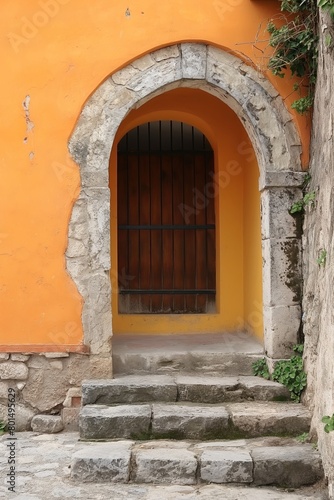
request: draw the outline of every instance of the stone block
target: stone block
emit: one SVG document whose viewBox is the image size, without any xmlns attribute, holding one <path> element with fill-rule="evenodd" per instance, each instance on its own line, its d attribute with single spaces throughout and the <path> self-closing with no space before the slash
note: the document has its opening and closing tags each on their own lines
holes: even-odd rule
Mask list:
<svg viewBox="0 0 334 500">
<path fill-rule="evenodd" d="M 16 404 L 15 409 L 15 414 L 14 418 L 15 422 L 15 431 L 18 432 L 29 431 L 31 428 L 31 421 L 35 413 L 32 409 L 28 408 L 21 404 Z M 0 405 L 0 419 L 7 423 L 8 419 L 8 409 L 7 405 Z"/>
<path fill-rule="evenodd" d="M 192 452 L 185 449 L 175 448 L 162 448 L 146 449 L 140 450 L 135 453 L 135 457 L 136 471 L 134 481 L 140 483 L 179 484 L 186 485 L 195 484 L 196 480 L 197 460 Z"/>
<path fill-rule="evenodd" d="M 88 380 L 84 381 L 82 386 L 83 400 L 83 405 L 92 404 L 125 404 L 130 403 L 159 401 L 170 402 L 175 402 L 177 398 L 177 386 L 171 377 L 165 376 L 154 376 L 148 375 L 146 376 L 129 376 L 107 380 Z"/>
<path fill-rule="evenodd" d="M 75 432 L 79 430 L 79 421 L 80 407 L 75 407 L 77 408 L 63 408 L 61 412 L 62 420 L 65 432 L 66 431 L 75 431 Z"/>
<path fill-rule="evenodd" d="M 87 446 L 73 454 L 71 466 L 71 475 L 72 479 L 84 482 L 100 482 L 125 483 L 129 481 L 130 471 L 131 448 L 134 444 L 130 441 L 124 442 L 120 441 L 113 443 L 101 443 L 95 446 Z"/>
<path fill-rule="evenodd" d="M 0 363 L 0 380 L 26 380 L 28 377 L 28 367 L 24 363 L 20 362 L 4 361 L 6 362 Z"/>
<path fill-rule="evenodd" d="M 261 173 L 259 189 L 260 188 L 261 192 L 263 189 L 276 187 L 279 188 L 301 188 L 303 184 L 305 178 L 306 172 L 286 170 L 280 171 L 267 170 Z"/>
<path fill-rule="evenodd" d="M 251 483 L 253 480 L 253 462 L 249 452 L 248 451 L 239 449 L 235 450 L 229 450 L 223 449 L 219 450 L 215 449 L 203 450 L 200 461 L 200 476 L 203 481 L 215 483 Z"/>
<path fill-rule="evenodd" d="M 151 407 L 148 405 L 121 405 L 112 407 L 95 405 L 90 406 L 88 405 L 81 410 L 79 421 L 80 437 L 84 439 L 138 438 L 139 439 L 148 436 L 151 419 Z"/>
<path fill-rule="evenodd" d="M 73 399 L 76 398 L 80 398 L 81 400 L 82 392 L 81 387 L 72 387 L 68 389 L 65 400 L 64 399 L 63 406 L 66 407 L 70 408 L 75 405 L 73 405 Z"/>
<path fill-rule="evenodd" d="M 180 375 L 175 378 L 178 386 L 178 397 L 179 401 L 188 401 L 202 403 L 219 403 L 228 400 L 230 393 L 239 389 L 239 382 L 238 377 L 221 377 L 199 376 L 188 376 Z"/>
<path fill-rule="evenodd" d="M 266 306 L 264 308 L 264 342 L 266 354 L 268 357 L 277 359 L 290 358 L 293 353 L 292 347 L 298 343 L 298 338 L 301 320 L 301 308 L 298 304 L 293 306 L 278 306 L 274 307 Z"/>
<path fill-rule="evenodd" d="M 262 241 L 263 263 L 263 298 L 264 306 L 272 306 L 299 305 L 301 298 L 301 288 L 302 284 L 301 277 L 301 242 L 297 239 L 289 238 L 291 239 L 273 240 L 266 240 Z"/>
<path fill-rule="evenodd" d="M 207 48 L 204 44 L 183 43 L 181 46 L 182 68 L 182 72 L 183 78 L 188 79 L 205 79 L 206 73 L 206 56 Z"/>
<path fill-rule="evenodd" d="M 300 486 L 313 484 L 323 477 L 323 472 L 319 453 L 314 450 L 311 445 L 302 445 L 297 446 L 288 446 L 284 447 L 280 446 L 254 448 L 251 453 L 254 461 L 254 484 L 259 485 L 275 485 L 294 488 Z"/>
<path fill-rule="evenodd" d="M 252 437 L 267 436 L 271 435 L 275 436 L 284 435 L 296 436 L 309 431 L 311 416 L 310 412 L 300 404 L 294 403 L 268 402 L 252 402 L 243 403 L 233 403 L 226 405 L 231 414 L 231 418 L 234 429 L 243 437 Z"/>
<path fill-rule="evenodd" d="M 70 354 L 65 352 L 45 352 L 47 353 L 42 353 L 45 357 L 49 359 L 66 358 L 70 356 Z"/>
<path fill-rule="evenodd" d="M 63 430 L 64 426 L 63 425 L 61 416 L 51 415 L 35 415 L 32 419 L 31 424 L 32 430 L 35 432 L 50 434 L 57 433 Z"/>
<path fill-rule="evenodd" d="M 0 361 L 8 360 L 10 356 L 8 353 L 0 353 Z"/>
<path fill-rule="evenodd" d="M 11 359 L 12 361 L 16 361 L 25 362 L 29 360 L 30 356 L 28 355 L 18 353 L 15 353 L 11 354 Z"/>
<path fill-rule="evenodd" d="M 154 437 L 160 437 L 180 439 L 218 439 L 224 437 L 228 434 L 229 415 L 225 407 L 218 405 L 213 407 L 207 406 L 198 406 L 191 404 L 187 405 L 164 405 L 155 404 L 153 407 L 153 412 L 152 433 Z"/>
<path fill-rule="evenodd" d="M 261 401 L 282 400 L 290 400 L 290 394 L 287 388 L 280 383 L 269 380 L 264 379 L 260 377 L 250 377 L 240 377 L 239 382 L 240 382 L 241 392 L 245 399 L 249 399 Z"/>
<path fill-rule="evenodd" d="M 281 188 L 273 188 L 264 190 L 261 195 L 261 217 L 262 223 L 261 227 L 262 231 L 262 238 L 265 239 L 274 238 L 278 239 L 291 238 L 300 238 L 302 229 L 300 217 L 290 215 L 289 210 L 294 203 L 301 199 L 303 195 L 301 190 L 297 188 L 290 188 L 285 187 Z"/>
</svg>

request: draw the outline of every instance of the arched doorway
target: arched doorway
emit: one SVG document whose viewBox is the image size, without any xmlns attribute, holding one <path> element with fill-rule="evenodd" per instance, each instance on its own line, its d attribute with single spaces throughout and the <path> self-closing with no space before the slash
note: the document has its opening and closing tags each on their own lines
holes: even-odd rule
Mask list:
<svg viewBox="0 0 334 500">
<path fill-rule="evenodd" d="M 256 153 L 260 171 L 259 187 L 261 192 L 262 214 L 263 296 L 265 350 L 269 358 L 282 358 L 290 356 L 292 344 L 296 343 L 300 321 L 300 243 L 298 229 L 288 213 L 291 202 L 301 196 L 300 188 L 303 176 L 300 170 L 300 142 L 292 121 L 280 97 L 264 77 L 235 57 L 217 48 L 198 44 L 185 43 L 178 46 L 163 48 L 145 57 L 142 62 L 126 68 L 104 82 L 90 98 L 83 110 L 70 142 L 70 151 L 81 168 L 82 188 L 81 194 L 75 205 L 69 231 L 69 255 L 67 267 L 85 301 L 83 315 L 85 343 L 89 344 L 94 353 L 110 353 L 111 322 L 112 314 L 111 307 L 112 283 L 109 276 L 110 266 L 108 169 L 111 149 L 118 129 L 129 112 L 155 96 L 174 88 L 196 88 L 216 96 L 230 107 L 244 124 Z M 77 218 L 87 220 L 88 230 L 84 235 L 87 253 L 76 253 L 75 238 L 71 238 L 72 233 L 77 235 L 76 224 Z M 281 226 L 287 230 L 282 235 Z"/>
</svg>

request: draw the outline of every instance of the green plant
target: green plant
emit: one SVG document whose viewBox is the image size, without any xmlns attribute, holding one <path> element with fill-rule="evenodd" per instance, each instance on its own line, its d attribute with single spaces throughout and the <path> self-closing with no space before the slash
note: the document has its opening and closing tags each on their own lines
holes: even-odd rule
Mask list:
<svg viewBox="0 0 334 500">
<path fill-rule="evenodd" d="M 272 379 L 286 386 L 290 393 L 292 400 L 299 402 L 302 392 L 306 386 L 307 382 L 306 374 L 303 369 L 303 359 L 302 361 L 303 346 L 299 344 L 293 348 L 297 355 L 292 356 L 289 360 L 281 360 L 276 363 L 274 371 L 272 375 Z"/>
<path fill-rule="evenodd" d="M 309 206 L 314 207 L 315 203 L 316 193 L 313 191 L 305 194 L 302 199 L 297 201 L 298 202 L 293 203 L 289 211 L 290 214 L 292 215 L 296 213 L 300 213 L 304 212 L 305 208 L 305 207 Z"/>
<path fill-rule="evenodd" d="M 328 433 L 332 431 L 334 431 L 334 412 L 332 416 L 324 416 L 322 419 L 322 423 L 326 424 L 325 425 L 324 429 L 326 433 Z"/>
<path fill-rule="evenodd" d="M 327 255 L 327 251 L 325 249 L 321 249 L 319 253 L 319 258 L 318 256 L 317 262 L 319 266 L 323 266 L 323 268 L 326 264 Z"/>
<path fill-rule="evenodd" d="M 265 357 L 256 361 L 252 364 L 252 369 L 255 376 L 260 376 L 268 380 L 269 378 L 270 380 L 270 376 Z"/>
<path fill-rule="evenodd" d="M 0 420 L 0 435 L 4 434 L 4 433 L 6 429 L 6 423 L 4 421 Z"/>
<path fill-rule="evenodd" d="M 308 441 L 309 439 L 309 434 L 306 432 L 305 432 L 300 435 L 296 437 L 296 440 L 301 443 L 304 443 Z"/>
<path fill-rule="evenodd" d="M 269 59 L 268 68 L 277 76 L 283 78 L 289 68 L 291 75 L 301 79 L 293 85 L 293 90 L 299 92 L 300 96 L 293 102 L 292 106 L 298 113 L 303 114 L 309 110 L 313 104 L 317 67 L 318 50 L 317 17 L 316 9 L 312 0 L 283 0 L 281 4 L 281 10 L 289 14 L 279 16 L 268 23 L 267 30 L 270 36 L 269 41 L 269 46 L 273 48 L 274 52 Z M 322 2 L 333 2 L 334 0 L 319 0 Z"/>
<path fill-rule="evenodd" d="M 328 12 L 331 16 L 333 19 L 334 17 L 334 0 L 319 0 L 318 2 L 318 6 L 323 10 Z"/>
</svg>

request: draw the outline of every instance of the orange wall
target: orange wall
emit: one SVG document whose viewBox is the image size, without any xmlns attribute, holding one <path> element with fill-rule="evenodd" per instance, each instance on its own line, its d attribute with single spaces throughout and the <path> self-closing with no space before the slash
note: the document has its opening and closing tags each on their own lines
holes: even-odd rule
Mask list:
<svg viewBox="0 0 334 500">
<path fill-rule="evenodd" d="M 0 112 L 1 117 L 0 206 L 0 344 L 79 344 L 82 340 L 81 311 L 83 301 L 66 272 L 64 254 L 67 244 L 67 230 L 72 206 L 78 194 L 80 185 L 79 170 L 69 156 L 67 144 L 84 103 L 89 96 L 107 76 L 137 57 L 156 48 L 182 41 L 204 41 L 241 54 L 245 58 L 256 59 L 257 52 L 249 42 L 254 41 L 260 23 L 277 13 L 280 3 L 272 0 L 215 0 L 211 3 L 203 0 L 169 0 L 165 2 L 142 0 L 21 0 L 11 2 L 6 0 L 0 6 L 0 50 L 2 65 Z M 284 97 L 291 93 L 291 81 L 269 76 Z M 309 145 L 305 119 L 299 118 L 297 124 L 302 133 L 306 150 Z M 26 109 L 22 106 L 27 95 Z"/>
</svg>

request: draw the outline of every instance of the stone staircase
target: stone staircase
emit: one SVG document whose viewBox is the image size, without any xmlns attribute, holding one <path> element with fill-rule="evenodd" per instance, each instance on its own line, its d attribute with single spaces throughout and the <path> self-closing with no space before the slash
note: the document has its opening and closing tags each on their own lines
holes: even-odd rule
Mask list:
<svg viewBox="0 0 334 500">
<path fill-rule="evenodd" d="M 151 373 L 145 372 L 137 355 L 137 369 L 132 362 L 133 370 L 139 373 L 130 375 L 117 374 L 113 380 L 86 380 L 82 386 L 82 406 L 79 419 L 80 439 L 88 442 L 85 447 L 73 455 L 71 473 L 72 479 L 86 482 L 122 482 L 189 485 L 211 483 L 234 483 L 248 485 L 274 485 L 294 488 L 315 483 L 323 477 L 320 455 L 310 444 L 300 444 L 294 437 L 308 431 L 311 416 L 308 410 L 300 404 L 290 402 L 288 391 L 281 384 L 251 376 L 249 362 L 240 371 L 240 360 L 235 364 L 235 353 L 231 352 L 231 360 L 215 358 L 215 367 L 208 376 L 197 371 L 198 363 L 191 363 L 191 355 L 183 360 L 186 370 L 169 363 L 165 364 L 152 355 L 154 362 L 149 365 Z M 202 351 L 202 366 L 211 366 Z M 161 373 L 159 367 L 167 367 L 170 374 Z M 229 375 L 224 375 L 224 368 L 228 367 Z"/>
</svg>

